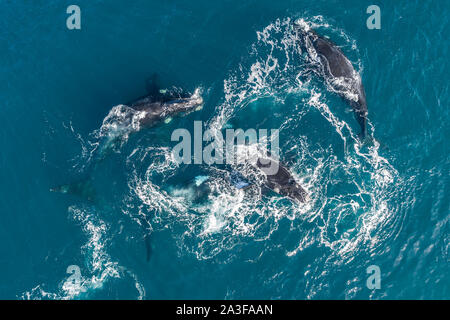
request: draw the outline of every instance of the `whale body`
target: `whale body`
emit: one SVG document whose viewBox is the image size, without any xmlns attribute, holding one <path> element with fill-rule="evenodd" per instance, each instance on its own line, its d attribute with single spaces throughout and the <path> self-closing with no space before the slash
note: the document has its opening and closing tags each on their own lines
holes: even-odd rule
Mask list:
<svg viewBox="0 0 450 320">
<path fill-rule="evenodd" d="M 288 169 L 275 160 L 270 158 L 258 158 L 256 163 L 256 167 L 262 171 L 265 175 L 266 180 L 265 185 L 270 189 L 281 195 L 300 202 L 306 202 L 307 198 L 307 192 L 303 188 L 296 180 Z M 268 168 L 278 167 L 278 170 L 272 170 Z"/>
<path fill-rule="evenodd" d="M 295 23 L 294 28 L 304 41 L 304 45 L 312 59 L 320 63 L 322 67 L 321 74 L 326 81 L 331 87 L 335 91 L 348 102 L 354 111 L 356 119 L 361 129 L 360 137 L 365 138 L 367 131 L 367 117 L 368 111 L 364 87 L 359 73 L 355 70 L 352 64 L 349 60 L 343 53 L 340 48 L 328 39 L 319 35 L 307 26 L 303 24 Z"/>
<path fill-rule="evenodd" d="M 127 140 L 128 136 L 145 128 L 149 128 L 157 125 L 161 123 L 169 123 L 173 117 L 181 115 L 186 115 L 194 111 L 202 109 L 203 103 L 203 99 L 200 93 L 200 89 L 196 89 L 193 94 L 184 93 L 174 90 L 161 90 L 156 94 L 153 93 L 138 99 L 132 102 L 118 105 L 112 108 L 104 119 L 101 127 L 99 131 L 99 135 L 102 139 L 99 145 L 98 158 L 103 159 L 113 150 L 122 145 L 123 142 Z"/>
<path fill-rule="evenodd" d="M 150 95 L 139 99 L 128 106 L 131 108 L 140 112 L 139 119 L 139 124 L 144 127 L 152 126 L 170 117 L 182 114 L 187 114 L 195 110 L 199 110 L 203 104 L 203 100 L 198 89 L 192 95 L 188 96 L 174 96 L 170 94 L 161 97 L 160 101 L 155 101 L 154 96 Z"/>
</svg>

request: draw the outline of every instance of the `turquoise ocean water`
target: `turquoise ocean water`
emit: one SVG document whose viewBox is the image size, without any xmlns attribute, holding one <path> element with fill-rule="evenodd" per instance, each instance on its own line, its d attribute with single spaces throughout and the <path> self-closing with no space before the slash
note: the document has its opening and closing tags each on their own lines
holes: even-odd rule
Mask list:
<svg viewBox="0 0 450 320">
<path fill-rule="evenodd" d="M 449 86 L 449 1 L 277 1 L 259 0 L 223 1 L 64 1 L 0 1 L 0 299 L 356 299 L 450 299 L 449 256 Z M 198 175 L 221 176 L 221 168 L 175 164 L 170 158 L 170 135 L 175 128 L 192 128 L 194 120 L 203 120 L 208 127 L 259 128 L 280 129 L 281 157 L 311 196 L 308 204 L 298 205 L 269 192 L 252 197 L 213 178 L 207 202 L 192 204 L 188 181 Z M 146 80 L 158 73 L 162 87 L 175 86 L 191 91 L 201 89 L 205 103 L 202 110 L 130 136 L 109 156 L 95 164 L 91 156 L 102 141 L 104 122 L 113 107 L 146 94 Z M 361 146 L 357 143 L 358 126 L 348 105 L 315 76 L 307 74 L 304 55 L 297 47 L 291 25 L 299 18 L 338 44 L 360 73 L 365 86 L 369 112 L 369 131 L 375 143 Z M 48 191 L 51 187 L 84 179 L 90 178 L 93 200 Z M 81 30 L 66 29 L 67 7 L 73 3 L 81 7 Z M 366 8 L 374 3 L 381 8 L 381 30 L 368 30 Z M 368 289 L 366 268 L 376 264 L 382 273 L 380 289 Z M 147 263 L 142 218 L 150 222 L 152 254 Z M 79 266 L 80 280 L 67 287 L 68 266 Z"/>
</svg>

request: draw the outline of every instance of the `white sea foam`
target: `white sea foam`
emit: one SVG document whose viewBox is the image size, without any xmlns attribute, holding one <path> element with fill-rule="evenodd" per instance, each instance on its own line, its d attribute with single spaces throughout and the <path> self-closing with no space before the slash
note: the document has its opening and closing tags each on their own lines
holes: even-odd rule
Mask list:
<svg viewBox="0 0 450 320">
<path fill-rule="evenodd" d="M 71 206 L 68 210 L 71 218 L 80 225 L 87 238 L 87 242 L 80 248 L 86 260 L 84 265 L 78 266 L 82 271 L 79 280 L 71 284 L 67 279 L 62 279 L 58 286 L 57 290 L 46 289 L 49 284 L 41 284 L 24 293 L 19 297 L 22 299 L 46 299 L 57 300 L 86 299 L 97 291 L 102 289 L 105 283 L 109 281 L 123 279 L 125 274 L 133 279 L 138 293 L 138 298 L 141 299 L 145 297 L 145 290 L 139 282 L 136 275 L 112 259 L 108 253 L 108 246 L 112 238 L 109 238 L 108 225 L 88 209 L 75 206 Z"/>
</svg>

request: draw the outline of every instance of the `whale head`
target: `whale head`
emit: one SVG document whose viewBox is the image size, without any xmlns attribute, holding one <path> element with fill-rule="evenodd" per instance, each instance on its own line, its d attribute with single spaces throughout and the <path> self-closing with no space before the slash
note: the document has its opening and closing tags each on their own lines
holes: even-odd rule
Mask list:
<svg viewBox="0 0 450 320">
<path fill-rule="evenodd" d="M 289 182 L 289 184 L 284 186 L 281 191 L 280 194 L 284 195 L 301 203 L 303 203 L 307 201 L 308 200 L 308 196 L 306 191 L 294 180 Z"/>
</svg>

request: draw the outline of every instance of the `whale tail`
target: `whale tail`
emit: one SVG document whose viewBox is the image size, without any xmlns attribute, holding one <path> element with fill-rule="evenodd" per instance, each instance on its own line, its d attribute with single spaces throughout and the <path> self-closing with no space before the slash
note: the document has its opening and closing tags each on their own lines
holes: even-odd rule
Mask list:
<svg viewBox="0 0 450 320">
<path fill-rule="evenodd" d="M 374 144 L 374 138 L 372 136 L 365 134 L 360 133 L 358 136 L 359 139 L 362 145 L 367 146 L 373 146 Z"/>
<path fill-rule="evenodd" d="M 355 116 L 360 126 L 361 130 L 359 134 L 358 135 L 358 139 L 362 145 L 371 146 L 375 145 L 374 144 L 374 137 L 369 134 L 368 135 L 367 124 L 367 115 L 357 111 L 356 113 L 355 111 Z"/>
<path fill-rule="evenodd" d="M 151 232 L 146 232 L 144 236 L 144 240 L 146 249 L 146 262 L 149 262 L 152 255 L 152 249 L 151 236 Z"/>
<path fill-rule="evenodd" d="M 142 228 L 143 234 L 143 238 L 145 246 L 146 256 L 146 262 L 149 262 L 152 256 L 153 250 L 152 242 L 152 238 L 153 230 L 150 222 L 147 216 L 138 216 L 139 223 Z"/>
<path fill-rule="evenodd" d="M 389 145 L 387 145 L 381 141 L 377 140 L 371 135 L 365 135 L 363 138 L 360 134 L 359 137 L 359 141 L 361 145 L 361 146 L 366 147 L 374 147 L 374 146 L 380 149 L 381 150 L 390 152 L 388 151 L 390 150 L 388 146 Z"/>
<path fill-rule="evenodd" d="M 152 234 L 152 231 L 150 227 L 150 225 L 147 220 L 146 223 L 149 226 L 141 226 L 143 227 L 144 237 L 143 237 L 145 245 L 146 255 L 146 262 L 149 262 L 151 258 L 153 249 L 152 246 L 151 238 Z"/>
</svg>

